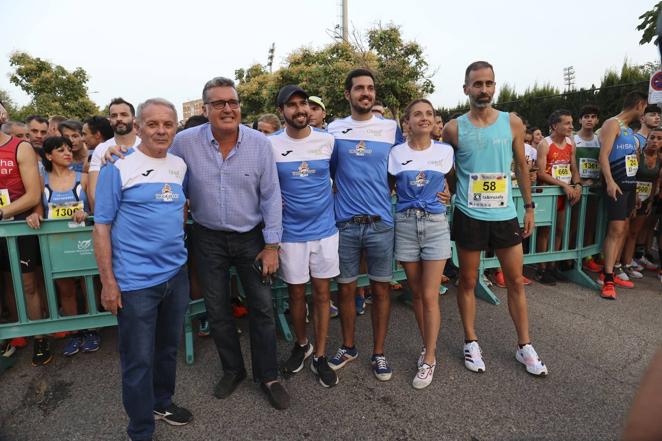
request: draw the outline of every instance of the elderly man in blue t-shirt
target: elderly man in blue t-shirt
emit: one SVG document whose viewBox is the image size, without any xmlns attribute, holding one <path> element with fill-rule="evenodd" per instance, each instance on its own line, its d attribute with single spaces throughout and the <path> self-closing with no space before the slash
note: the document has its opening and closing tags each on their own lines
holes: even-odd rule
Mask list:
<svg viewBox="0 0 662 441">
<path fill-rule="evenodd" d="M 176 132 L 177 118 L 175 107 L 166 100 L 155 98 L 146 101 L 137 108 L 137 124 L 142 142 L 124 158 L 106 166 L 100 171 L 96 202 L 94 238 L 95 252 L 103 287 L 100 301 L 105 309 L 117 315 L 119 328 L 119 346 L 122 374 L 122 390 L 124 406 L 130 419 L 127 432 L 131 440 L 151 440 L 154 429 L 154 419 L 162 420 L 172 425 L 184 425 L 192 420 L 191 412 L 172 403 L 176 372 L 176 354 L 189 297 L 189 282 L 186 268 L 187 252 L 184 243 L 185 204 L 184 183 L 187 167 L 182 159 L 168 153 Z"/>
</svg>

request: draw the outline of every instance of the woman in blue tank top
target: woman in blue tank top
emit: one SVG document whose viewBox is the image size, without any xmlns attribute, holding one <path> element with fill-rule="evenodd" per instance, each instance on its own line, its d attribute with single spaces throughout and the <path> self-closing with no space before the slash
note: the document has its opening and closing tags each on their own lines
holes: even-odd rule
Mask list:
<svg viewBox="0 0 662 441">
<path fill-rule="evenodd" d="M 67 138 L 61 137 L 50 137 L 45 140 L 43 146 L 43 164 L 46 172 L 43 176 L 43 187 L 41 213 L 33 213 L 26 219 L 28 226 L 37 229 L 40 225 L 40 219 L 68 219 L 78 223 L 84 222 L 88 215 L 85 191 L 87 186 L 87 174 L 82 174 L 71 169 L 73 158 L 71 142 Z M 76 286 L 77 280 L 72 278 L 54 280 L 56 285 L 63 316 L 79 315 L 76 296 Z M 96 331 L 85 331 L 71 336 L 65 347 L 64 356 L 70 356 L 82 350 L 91 352 L 99 349 L 99 339 Z M 84 291 L 84 283 L 81 286 Z"/>
</svg>

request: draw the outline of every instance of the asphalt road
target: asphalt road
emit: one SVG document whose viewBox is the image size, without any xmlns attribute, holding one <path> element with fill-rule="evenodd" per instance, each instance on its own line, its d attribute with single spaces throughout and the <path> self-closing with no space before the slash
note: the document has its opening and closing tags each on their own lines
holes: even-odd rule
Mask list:
<svg viewBox="0 0 662 441">
<path fill-rule="evenodd" d="M 541 379 L 530 376 L 515 359 L 516 337 L 507 310 L 505 289 L 495 289 L 503 304 L 497 307 L 479 301 L 477 326 L 488 372 L 474 375 L 463 367 L 462 348 L 463 337 L 453 288 L 441 299 L 442 321 L 437 369 L 431 386 L 420 392 L 410 387 L 421 343 L 411 309 L 394 301 L 386 351 L 395 373 L 389 383 L 376 380 L 370 370 L 371 331 L 369 313 L 357 320 L 358 359 L 340 371 L 340 385 L 331 389 L 321 388 L 308 368 L 286 382 L 293 400 L 289 411 L 272 410 L 256 384 L 246 380 L 228 400 L 216 400 L 211 392 L 222 371 L 211 339 L 196 339 L 196 363 L 192 366 L 185 365 L 181 350 L 176 402 L 192 410 L 196 419 L 186 427 L 172 427 L 157 422 L 156 440 L 358 439 L 393 440 L 435 439 L 476 441 L 495 440 L 619 440 L 625 417 L 644 370 L 662 341 L 662 288 L 651 272 L 634 290 L 620 290 L 617 302 L 601 300 L 596 293 L 566 282 L 550 288 L 535 284 L 528 291 L 532 339 L 537 350 L 549 368 L 550 376 Z M 49 366 L 36 368 L 30 365 L 31 348 L 20 350 L 16 366 L 0 376 L 0 441 L 124 440 L 127 420 L 121 404 L 119 367 L 115 329 L 103 329 L 101 351 L 67 358 L 60 355 L 65 341 L 56 341 L 52 346 L 58 355 Z M 339 321 L 332 319 L 329 354 L 340 344 Z M 282 361 L 289 355 L 290 345 L 279 338 L 279 356 Z M 248 348 L 247 321 L 239 320 L 244 348 Z"/>
</svg>

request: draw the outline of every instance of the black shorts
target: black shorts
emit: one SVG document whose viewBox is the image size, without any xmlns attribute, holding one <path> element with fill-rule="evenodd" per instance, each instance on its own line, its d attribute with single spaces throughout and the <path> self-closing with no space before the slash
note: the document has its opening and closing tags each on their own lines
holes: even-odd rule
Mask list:
<svg viewBox="0 0 662 441">
<path fill-rule="evenodd" d="M 20 267 L 22 273 L 30 273 L 34 272 L 40 261 L 40 257 L 38 237 L 36 236 L 19 236 L 17 240 Z M 10 272 L 10 267 L 8 253 L 7 242 L 5 238 L 0 238 L 0 271 L 5 272 Z"/>
<path fill-rule="evenodd" d="M 622 221 L 628 218 L 632 213 L 636 205 L 636 190 L 632 189 L 633 190 L 623 190 L 622 194 L 618 196 L 616 201 L 605 192 L 605 205 L 607 213 L 607 221 Z"/>
<path fill-rule="evenodd" d="M 463 213 L 461 210 L 456 208 L 453 212 L 453 219 L 451 233 L 451 239 L 455 241 L 456 245 L 460 248 L 473 251 L 483 251 L 489 248 L 494 249 L 501 249 L 508 248 L 522 243 L 522 232 L 517 217 L 509 220 L 499 221 L 485 221 L 472 218 Z"/>
</svg>

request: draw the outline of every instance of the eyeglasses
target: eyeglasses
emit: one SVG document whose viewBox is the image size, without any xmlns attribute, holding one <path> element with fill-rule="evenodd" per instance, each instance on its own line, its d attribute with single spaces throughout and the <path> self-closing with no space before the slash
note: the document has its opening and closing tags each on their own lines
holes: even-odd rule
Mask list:
<svg viewBox="0 0 662 441">
<path fill-rule="evenodd" d="M 231 109 L 235 109 L 239 108 L 240 102 L 241 101 L 237 100 L 232 99 L 230 100 L 220 100 L 208 102 L 203 103 L 209 105 L 212 107 L 217 110 L 221 110 L 225 108 L 227 104 Z"/>
</svg>

